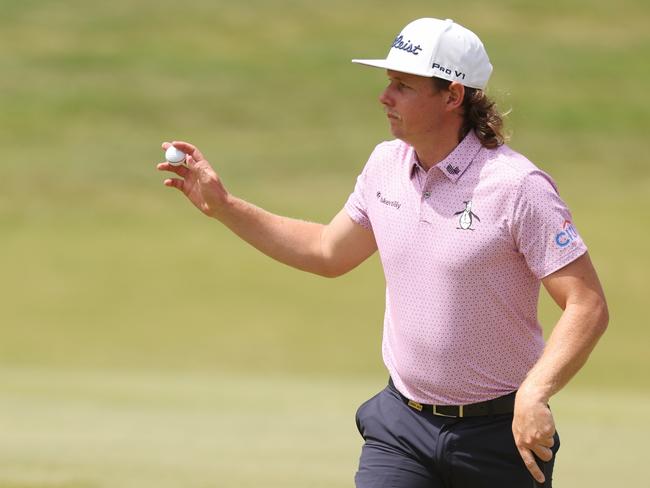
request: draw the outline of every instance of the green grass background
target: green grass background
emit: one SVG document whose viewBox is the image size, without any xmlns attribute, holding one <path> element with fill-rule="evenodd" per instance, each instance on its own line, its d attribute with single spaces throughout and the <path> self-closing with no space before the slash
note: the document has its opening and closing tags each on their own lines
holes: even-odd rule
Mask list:
<svg viewBox="0 0 650 488">
<path fill-rule="evenodd" d="M 478 2 L 289 1 L 127 0 L 0 0 L 0 276 L 0 488 L 161 487 L 351 487 L 360 444 L 352 419 L 357 405 L 386 382 L 380 355 L 383 279 L 376 257 L 345 277 L 330 281 L 288 269 L 255 252 L 162 185 L 163 176 L 155 171 L 162 140 L 185 139 L 199 145 L 233 192 L 274 212 L 325 222 L 341 208 L 374 144 L 390 137 L 376 97 L 386 82 L 382 71 L 351 65 L 351 57 L 383 57 L 395 33 L 407 22 L 421 16 L 450 17 L 480 33 L 496 68 L 488 91 L 509 114 L 512 145 L 554 176 L 595 261 L 610 304 L 611 326 L 586 367 L 553 402 L 562 441 L 555 477 L 557 487 L 644 485 L 645 440 L 650 434 L 650 330 L 647 317 L 650 180 L 648 130 L 650 126 L 650 8 L 646 1 Z M 539 315 L 548 331 L 560 313 L 544 294 Z"/>
</svg>

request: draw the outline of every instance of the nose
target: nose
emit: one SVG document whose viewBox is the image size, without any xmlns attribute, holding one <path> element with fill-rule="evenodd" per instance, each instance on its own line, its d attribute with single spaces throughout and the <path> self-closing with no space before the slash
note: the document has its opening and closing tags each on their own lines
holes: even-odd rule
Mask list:
<svg viewBox="0 0 650 488">
<path fill-rule="evenodd" d="M 390 90 L 391 88 L 389 84 L 382 92 L 379 96 L 378 98 L 380 103 L 385 106 L 390 107 L 394 106 L 394 101 L 391 95 L 390 94 Z"/>
</svg>

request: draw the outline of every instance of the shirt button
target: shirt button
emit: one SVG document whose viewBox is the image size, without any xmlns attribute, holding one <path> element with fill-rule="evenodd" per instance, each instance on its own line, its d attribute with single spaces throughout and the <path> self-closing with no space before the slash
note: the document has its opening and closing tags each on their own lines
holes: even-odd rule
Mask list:
<svg viewBox="0 0 650 488">
<path fill-rule="evenodd" d="M 427 191 L 423 193 L 424 200 L 425 199 L 429 199 L 431 195 L 431 192 Z"/>
</svg>

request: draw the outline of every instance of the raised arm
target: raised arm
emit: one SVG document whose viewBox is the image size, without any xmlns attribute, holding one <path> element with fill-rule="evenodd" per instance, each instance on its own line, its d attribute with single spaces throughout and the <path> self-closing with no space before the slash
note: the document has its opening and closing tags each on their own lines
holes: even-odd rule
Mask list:
<svg viewBox="0 0 650 488">
<path fill-rule="evenodd" d="M 220 221 L 241 238 L 271 258 L 293 267 L 327 277 L 338 276 L 354 268 L 375 252 L 376 246 L 373 233 L 352 221 L 343 209 L 326 225 L 275 215 L 228 193 L 217 173 L 196 147 L 188 143 L 175 141 L 173 145 L 187 154 L 186 166 L 173 166 L 168 163 L 160 163 L 157 169 L 174 173 L 179 177 L 166 179 L 163 184 L 179 190 L 203 213 Z M 172 144 L 165 142 L 162 149 L 166 149 Z"/>
</svg>

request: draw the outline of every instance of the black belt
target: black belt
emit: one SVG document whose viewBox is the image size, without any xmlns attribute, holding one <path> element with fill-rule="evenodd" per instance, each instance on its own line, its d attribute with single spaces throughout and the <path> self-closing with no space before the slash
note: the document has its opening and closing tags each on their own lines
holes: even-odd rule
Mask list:
<svg viewBox="0 0 650 488">
<path fill-rule="evenodd" d="M 400 393 L 395 387 L 391 379 L 389 383 L 407 405 L 412 408 L 421 412 L 429 412 L 437 416 L 458 418 L 484 416 L 491 415 L 508 414 L 514 412 L 514 407 L 516 391 L 506 395 L 491 400 L 464 405 L 434 405 L 422 404 L 409 399 Z"/>
</svg>

